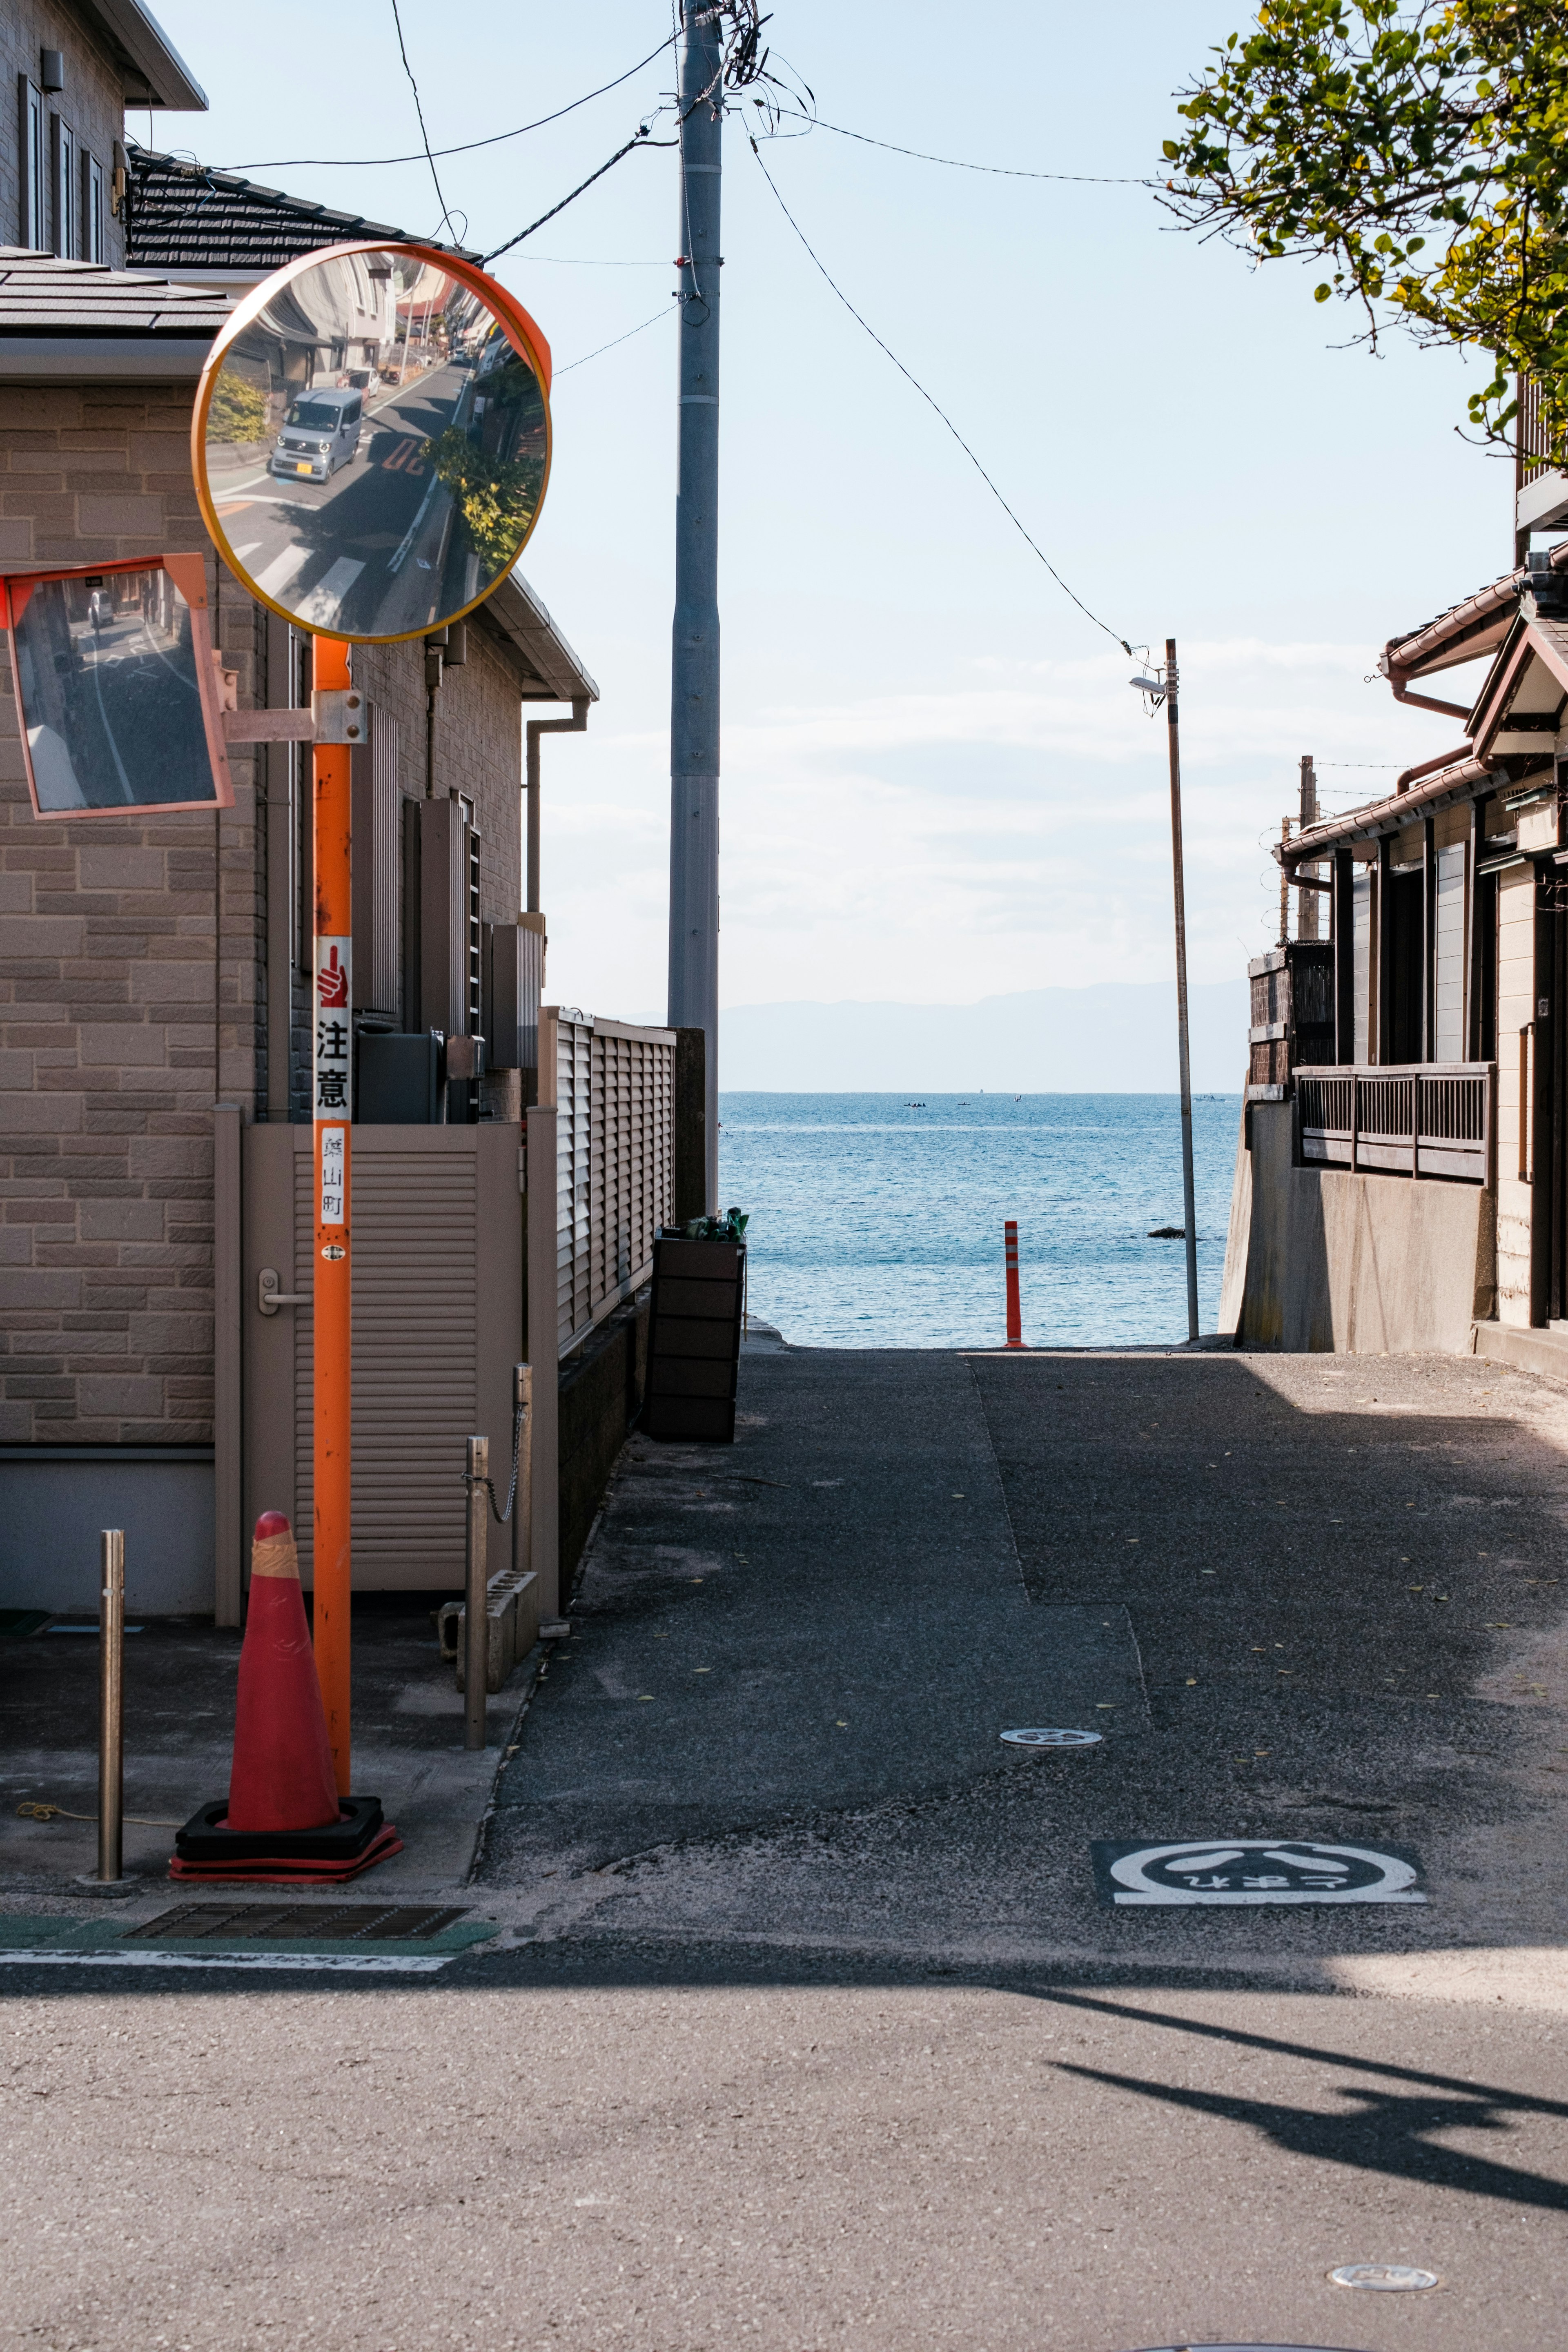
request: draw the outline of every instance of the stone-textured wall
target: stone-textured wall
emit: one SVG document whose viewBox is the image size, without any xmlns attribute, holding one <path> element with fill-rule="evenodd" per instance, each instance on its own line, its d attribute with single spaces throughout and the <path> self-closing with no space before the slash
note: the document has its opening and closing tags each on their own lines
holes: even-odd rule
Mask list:
<svg viewBox="0 0 1568 2352">
<path fill-rule="evenodd" d="M 114 142 L 122 135 L 124 111 L 121 79 L 105 41 L 89 27 L 80 10 L 25 0 L 9 0 L 0 13 L 0 245 L 22 242 L 20 155 L 21 123 L 18 77 L 23 74 L 39 87 L 41 50 L 47 47 L 63 52 L 66 88 L 59 94 L 45 94 L 45 115 L 57 114 L 72 130 L 79 144 L 103 165 L 106 186 L 104 261 L 112 268 L 124 267 L 124 237 L 121 225 L 110 209 L 107 185 L 111 176 Z M 51 188 L 45 226 L 48 249 L 54 250 L 55 226 Z"/>
<path fill-rule="evenodd" d="M 231 811 L 36 822 L 26 796 L 7 658 L 0 680 L 0 1440 L 196 1442 L 210 1436 L 212 1370 L 212 1106 L 216 1098 L 255 1100 L 264 903 L 250 753 L 231 754 L 237 804 Z M 190 386 L 0 387 L 0 549 L 9 562 L 76 562 L 205 548 L 187 460 Z M 258 607 L 209 560 L 218 640 L 247 702 L 263 686 Z"/>
<path fill-rule="evenodd" d="M 1492 1316 L 1497 1276 L 1496 1194 L 1479 1185 L 1292 1164 L 1293 1104 L 1251 1106 L 1245 1286 L 1237 1333 L 1239 1344 L 1302 1351 L 1382 1353 L 1417 1351 L 1468 1352 L 1473 1321 Z"/>
</svg>

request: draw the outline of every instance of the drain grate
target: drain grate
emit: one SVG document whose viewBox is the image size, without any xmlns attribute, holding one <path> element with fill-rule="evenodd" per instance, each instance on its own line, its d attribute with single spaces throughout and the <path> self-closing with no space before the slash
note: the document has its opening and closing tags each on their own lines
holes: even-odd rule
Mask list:
<svg viewBox="0 0 1568 2352">
<path fill-rule="evenodd" d="M 371 1942 L 422 1940 L 438 1936 L 468 1915 L 463 1908 L 405 1906 L 339 1905 L 338 1906 L 244 1904 L 192 1904 L 174 1908 L 141 1926 L 127 1930 L 124 1940 L 314 1940 Z"/>
</svg>

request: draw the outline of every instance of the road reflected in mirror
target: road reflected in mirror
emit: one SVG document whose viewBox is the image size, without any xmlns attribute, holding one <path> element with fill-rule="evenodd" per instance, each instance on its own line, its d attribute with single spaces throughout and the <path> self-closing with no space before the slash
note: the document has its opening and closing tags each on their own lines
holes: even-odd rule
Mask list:
<svg viewBox="0 0 1568 2352">
<path fill-rule="evenodd" d="M 412 635 L 442 625 L 479 602 L 511 568 L 532 526 L 543 494 L 549 451 L 547 404 L 537 374 L 478 292 L 419 255 L 392 249 L 330 255 L 287 278 L 224 347 L 207 405 L 204 441 L 210 522 L 233 569 L 259 596 L 302 627 L 358 641 Z"/>
<path fill-rule="evenodd" d="M 196 669 L 198 649 L 191 610 L 167 571 L 155 566 L 9 585 L 16 676 L 37 806 L 41 816 L 136 807 L 216 806 L 218 803 Z"/>
</svg>

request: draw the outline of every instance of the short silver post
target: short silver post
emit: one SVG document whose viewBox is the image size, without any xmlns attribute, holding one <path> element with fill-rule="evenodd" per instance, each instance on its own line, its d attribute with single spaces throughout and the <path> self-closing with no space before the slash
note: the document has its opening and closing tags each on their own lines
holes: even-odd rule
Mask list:
<svg viewBox="0 0 1568 2352">
<path fill-rule="evenodd" d="M 520 1416 L 518 1434 L 518 1475 L 512 1521 L 512 1569 L 518 1573 L 527 1573 L 531 1564 L 531 1365 L 521 1362 L 514 1367 L 514 1413 Z"/>
<path fill-rule="evenodd" d="M 103 1530 L 100 1538 L 100 1684 L 98 1834 L 98 1878 L 100 1883 L 118 1883 L 122 1877 L 122 1675 L 124 1613 L 124 1531 Z"/>
<path fill-rule="evenodd" d="M 487 1743 L 489 1642 L 488 1613 L 488 1524 L 489 1507 L 488 1486 L 488 1437 L 471 1435 L 467 1442 L 467 1515 L 465 1630 L 465 1748 L 469 1750 L 483 1749 Z"/>
</svg>

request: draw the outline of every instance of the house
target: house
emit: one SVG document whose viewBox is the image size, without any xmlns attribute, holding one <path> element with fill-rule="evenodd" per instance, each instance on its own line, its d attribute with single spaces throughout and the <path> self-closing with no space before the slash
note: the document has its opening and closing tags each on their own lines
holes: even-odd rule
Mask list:
<svg viewBox="0 0 1568 2352">
<path fill-rule="evenodd" d="M 0 698 L 0 1600 L 58 1608 L 94 1606 L 97 1529 L 124 1527 L 132 1606 L 239 1619 L 250 1518 L 277 1505 L 295 1517 L 310 1577 L 309 992 L 312 906 L 308 750 L 288 742 L 231 747 L 233 808 L 37 822 L 27 802 L 8 674 Z M 674 1059 L 668 1034 L 557 1023 L 583 1063 L 580 1101 L 537 1063 L 545 943 L 537 866 L 540 729 L 582 728 L 598 688 L 527 582 L 516 572 L 464 623 L 420 641 L 353 648 L 353 679 L 369 702 L 368 740 L 353 752 L 355 1055 L 355 1589 L 449 1589 L 462 1582 L 462 1441 L 485 1430 L 504 1459 L 513 1362 L 584 1345 L 646 1278 L 647 1236 L 626 1223 L 604 1244 L 617 1194 L 587 1170 L 563 1187 L 555 1130 L 602 1100 L 606 1084 L 641 1106 Z M 21 103 L 0 131 L 0 558 L 8 569 L 195 551 L 205 556 L 215 639 L 244 709 L 295 709 L 308 698 L 308 640 L 252 599 L 214 555 L 197 509 L 188 449 L 196 376 L 234 297 L 282 261 L 352 236 L 398 234 L 138 148 L 124 136 L 124 106 L 201 109 L 204 96 L 138 0 L 52 0 L 6 14 Z M 554 1606 L 556 1426 L 554 1381 L 537 1383 L 531 1546 L 546 1606 Z M 416 1087 L 386 1040 L 426 1044 L 440 1037 Z M 637 1152 L 666 1152 L 668 1118 L 638 1129 Z M 565 1273 L 594 1246 L 585 1311 Z M 378 330 L 378 347 L 419 326 L 390 316 Z M 646 1213 L 668 1213 L 668 1178 L 658 1173 Z"/>
<path fill-rule="evenodd" d="M 1328 938 L 1290 940 L 1253 963 L 1249 1085 L 1221 1320 L 1245 1344 L 1374 1352 L 1423 1348 L 1486 1352 L 1561 1373 L 1568 1370 L 1568 852 L 1562 783 L 1568 754 L 1568 541 L 1532 548 L 1531 534 L 1568 515 L 1568 484 L 1539 457 L 1521 466 L 1516 510 L 1520 563 L 1426 624 L 1389 640 L 1379 665 L 1398 701 L 1453 718 L 1458 743 L 1403 771 L 1393 793 L 1330 821 L 1310 823 L 1275 850 L 1289 883 L 1329 911 Z M 1449 673 L 1468 671 L 1468 699 L 1455 700 Z"/>
</svg>

